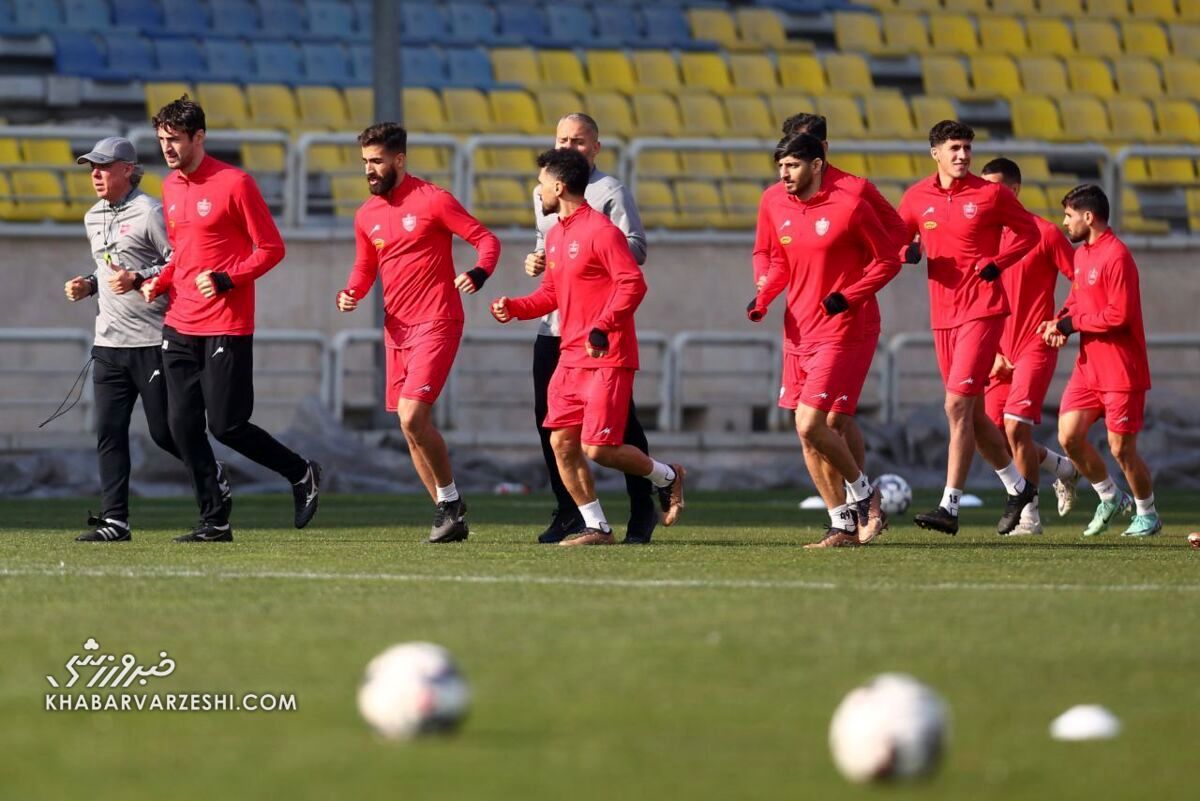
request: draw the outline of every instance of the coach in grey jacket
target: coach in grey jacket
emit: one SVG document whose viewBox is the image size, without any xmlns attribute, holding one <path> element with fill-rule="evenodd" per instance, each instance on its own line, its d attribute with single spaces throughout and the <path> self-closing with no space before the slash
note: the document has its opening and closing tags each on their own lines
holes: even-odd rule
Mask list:
<svg viewBox="0 0 1200 801">
<path fill-rule="evenodd" d="M 591 207 L 605 214 L 625 234 L 632 254 L 640 266 L 645 262 L 647 245 L 641 218 L 631 195 L 620 181 L 595 167 L 595 159 L 600 150 L 598 125 L 592 117 L 583 113 L 571 113 L 559 120 L 556 131 L 555 148 L 574 149 L 584 155 L 592 169 L 584 198 Z M 557 312 L 552 312 L 543 318 L 535 343 L 533 370 L 535 397 L 535 416 L 551 486 L 557 502 L 550 525 L 539 537 L 539 542 L 552 543 L 583 530 L 583 520 L 562 481 L 550 442 L 550 431 L 541 425 L 547 413 L 547 388 L 558 363 L 561 343 Z M 626 481 L 631 507 L 625 543 L 648 543 L 658 520 L 651 483 L 645 478 L 627 475 Z M 545 268 L 545 236 L 557 222 L 557 214 L 546 214 L 536 187 L 533 196 L 537 233 L 535 250 L 526 257 L 525 270 L 532 277 L 540 276 Z M 631 399 L 624 441 L 649 454 L 648 442 Z"/>
</svg>

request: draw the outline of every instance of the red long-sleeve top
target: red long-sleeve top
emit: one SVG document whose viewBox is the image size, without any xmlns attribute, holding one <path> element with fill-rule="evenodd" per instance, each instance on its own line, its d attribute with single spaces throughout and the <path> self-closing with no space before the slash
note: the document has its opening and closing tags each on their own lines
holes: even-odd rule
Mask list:
<svg viewBox="0 0 1200 801">
<path fill-rule="evenodd" d="M 1093 390 L 1126 392 L 1149 390 L 1151 384 L 1141 304 L 1139 279 L 1137 267 L 1127 246 L 1108 228 L 1094 243 L 1076 248 L 1074 255 L 1074 280 L 1061 316 L 1069 316 L 1073 327 L 1080 335 L 1080 350 L 1077 365 Z"/>
<path fill-rule="evenodd" d="M 204 336 L 253 334 L 255 323 L 255 280 L 277 265 L 285 255 L 284 243 L 254 180 L 245 172 L 205 154 L 197 169 L 188 175 L 176 169 L 163 182 L 163 208 L 173 255 L 158 277 L 157 290 L 169 292 L 170 302 L 164 323 L 183 334 Z M 234 286 L 210 299 L 203 296 L 195 285 L 196 276 L 207 270 L 227 273 Z"/>
<path fill-rule="evenodd" d="M 915 184 L 906 191 L 898 212 L 905 222 L 907 241 L 919 232 L 927 258 L 932 329 L 953 328 L 973 320 L 1006 314 L 1009 309 L 1001 283 L 984 281 L 976 272 L 976 267 L 992 262 L 1003 271 L 1017 263 L 1038 242 L 1038 230 L 1031 217 L 1008 188 L 971 174 L 954 181 L 949 189 L 943 189 L 936 174 Z M 1006 226 L 1013 231 L 1013 239 L 1007 248 L 1001 248 L 1001 235 Z"/>
<path fill-rule="evenodd" d="M 1001 352 L 1012 361 L 1029 348 L 1047 348 L 1037 330 L 1039 324 L 1053 318 L 1055 306 L 1054 296 L 1056 280 L 1060 272 L 1070 280 L 1073 275 L 1073 249 L 1065 235 L 1059 227 L 1038 216 L 1030 214 L 1039 232 L 1038 244 L 1016 264 L 1002 273 L 1001 279 L 1011 312 L 1005 320 L 1000 347 Z M 1001 239 L 1001 250 L 1011 248 L 1016 237 L 1010 229 L 1005 229 Z"/>
<path fill-rule="evenodd" d="M 756 307 L 764 310 L 786 287 L 787 305 L 784 323 L 785 351 L 796 352 L 802 342 L 855 341 L 879 335 L 882 324 L 875 294 L 901 271 L 897 247 L 865 198 L 846 192 L 823 187 L 806 201 L 788 193 L 786 202 L 772 204 L 767 218 L 772 230 L 782 232 L 766 282 L 756 297 Z M 828 315 L 821 302 L 832 292 L 841 292 L 851 309 L 838 315 Z"/>
<path fill-rule="evenodd" d="M 448 191 L 407 173 L 387 196 L 371 196 L 358 210 L 355 217 L 356 258 L 345 287 L 360 300 L 369 292 L 378 275 L 382 274 L 385 316 L 385 339 L 390 346 L 399 338 L 393 334 L 397 328 L 437 320 L 464 320 L 462 301 L 454 284 L 456 276 L 452 252 L 452 237 L 458 235 L 477 250 L 477 266 L 491 276 L 500 255 L 500 243 L 497 237 L 464 209 Z"/>
<path fill-rule="evenodd" d="M 639 365 L 634 313 L 648 291 L 642 273 L 631 253 L 625 235 L 604 215 L 584 203 L 569 216 L 559 221 L 546 235 L 546 268 L 538 289 L 528 296 L 508 300 L 509 313 L 517 319 L 533 319 L 558 309 L 561 329 L 560 364 L 571 367 L 616 367 L 637 369 Z M 606 356 L 598 358 L 589 357 L 585 345 L 593 327 L 608 334 L 609 348 Z"/>
</svg>

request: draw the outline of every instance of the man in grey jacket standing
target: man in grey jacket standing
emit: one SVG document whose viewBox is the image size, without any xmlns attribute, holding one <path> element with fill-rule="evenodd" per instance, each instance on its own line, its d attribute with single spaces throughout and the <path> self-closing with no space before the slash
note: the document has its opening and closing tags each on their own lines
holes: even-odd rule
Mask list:
<svg viewBox="0 0 1200 801">
<path fill-rule="evenodd" d="M 570 113 L 558 121 L 554 146 L 559 149 L 575 149 L 587 159 L 591 171 L 584 197 L 589 205 L 607 216 L 625 235 L 632 255 L 639 265 L 644 264 L 646 256 L 646 239 L 640 215 L 631 195 L 620 181 L 595 168 L 595 160 L 601 148 L 597 123 L 589 114 Z M 557 503 L 550 525 L 539 537 L 539 543 L 557 542 L 584 529 L 583 519 L 561 480 L 550 440 L 550 431 L 542 425 L 547 412 L 547 387 L 559 361 L 560 335 L 557 313 L 553 312 L 543 318 L 535 344 L 533 370 L 535 397 L 535 416 L 550 481 Z M 648 543 L 658 520 L 652 485 L 646 478 L 627 475 L 626 481 L 631 507 L 625 543 Z M 535 186 L 533 197 L 537 234 L 535 250 L 525 258 L 525 271 L 532 277 L 538 277 L 546 269 L 545 240 L 547 232 L 557 223 L 557 215 L 544 213 L 539 191 Z M 649 454 L 648 442 L 631 399 L 624 442 Z"/>
<path fill-rule="evenodd" d="M 163 321 L 168 301 L 165 296 L 147 304 L 137 291 L 143 281 L 158 274 L 171 255 L 161 203 L 138 188 L 142 175 L 134 146 L 126 138 L 112 137 L 99 141 L 91 152 L 77 158 L 77 164 L 88 164 L 98 201 L 83 217 L 95 267 L 92 273 L 67 280 L 64 294 L 72 302 L 94 295 L 98 299 L 93 352 L 99 467 L 102 489 L 102 508 L 99 517 L 88 517 L 90 529 L 77 536 L 78 541 L 113 542 L 131 540 L 128 505 L 130 470 L 129 425 L 135 402 L 140 395 L 150 434 L 156 445 L 176 457 L 180 456 L 167 426 L 167 398 L 161 355 Z"/>
</svg>

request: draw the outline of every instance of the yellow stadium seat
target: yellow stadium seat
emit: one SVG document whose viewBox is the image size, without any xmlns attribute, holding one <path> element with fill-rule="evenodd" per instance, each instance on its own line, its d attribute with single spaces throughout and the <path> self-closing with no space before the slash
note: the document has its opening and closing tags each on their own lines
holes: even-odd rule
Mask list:
<svg viewBox="0 0 1200 801">
<path fill-rule="evenodd" d="M 519 85 L 528 88 L 535 88 L 542 85 L 541 75 L 537 59 L 533 50 L 526 48 L 497 48 L 490 51 L 494 78 L 497 83 Z"/>
<path fill-rule="evenodd" d="M 1192 233 L 1200 233 L 1200 188 L 1190 188 L 1185 191 L 1186 197 L 1186 205 L 1188 216 L 1188 224 Z"/>
<path fill-rule="evenodd" d="M 943 94 L 961 98 L 966 98 L 973 95 L 966 69 L 958 56 L 946 55 L 925 55 L 921 61 L 923 83 L 925 92 Z"/>
<path fill-rule="evenodd" d="M 1050 55 L 1069 56 L 1075 53 L 1074 41 L 1071 30 L 1064 20 L 1052 18 L 1031 18 L 1026 21 L 1026 32 L 1031 52 L 1044 55 Z"/>
<path fill-rule="evenodd" d="M 633 60 L 638 87 L 642 91 L 663 91 L 673 93 L 681 92 L 682 86 L 678 66 L 674 56 L 669 51 L 649 50 L 633 51 Z"/>
<path fill-rule="evenodd" d="M 1009 157 L 1017 163 L 1021 170 L 1023 182 L 1038 182 L 1050 179 L 1050 174 L 1047 160 L 1045 156 L 1026 154 L 1015 155 L 1005 152 L 1002 147 L 998 150 L 988 145 L 983 145 L 973 151 L 973 162 L 980 168 L 994 158 L 1001 156 Z"/>
<path fill-rule="evenodd" d="M 680 212 L 677 227 L 689 229 L 712 227 L 720 227 L 724 222 L 724 208 L 716 185 L 710 181 L 679 180 L 674 184 L 676 203 Z"/>
<path fill-rule="evenodd" d="M 1050 16 L 1071 17 L 1082 17 L 1087 13 L 1084 8 L 1083 4 L 1083 0 L 1039 0 L 1039 10 L 1042 15 Z"/>
<path fill-rule="evenodd" d="M 244 129 L 252 127 L 247 109 L 245 96 L 241 87 L 231 83 L 197 83 L 196 88 L 196 100 L 205 110 L 206 122 L 210 129 L 216 130 L 229 128 Z"/>
<path fill-rule="evenodd" d="M 773 147 L 754 151 L 730 150 L 727 154 L 730 166 L 730 174 L 742 178 L 753 179 L 761 185 L 778 180 L 777 168 L 773 155 Z M 778 130 L 771 138 L 778 136 Z"/>
<path fill-rule="evenodd" d="M 921 54 L 929 51 L 930 43 L 924 19 L 919 15 L 900 12 L 885 12 L 882 16 L 882 24 L 885 45 L 884 52 L 897 55 Z"/>
<path fill-rule="evenodd" d="M 1174 0 L 1131 0 L 1131 11 L 1133 16 L 1157 19 L 1163 21 L 1170 21 L 1176 18 L 1177 11 Z"/>
<path fill-rule="evenodd" d="M 1053 95 L 1059 95 L 1066 94 L 1070 91 L 1065 68 L 1063 62 L 1055 56 L 1028 55 L 1018 58 L 1018 68 L 1021 75 L 1023 86 L 1032 89 L 1036 88 L 1040 92 Z"/>
<path fill-rule="evenodd" d="M 902 95 L 887 93 L 875 93 L 864 97 L 864 108 L 867 127 L 872 137 L 892 139 L 906 139 L 919 138 L 924 132 L 918 130 L 914 127 L 908 103 Z"/>
<path fill-rule="evenodd" d="M 1148 167 L 1145 158 L 1137 157 L 1129 157 L 1124 163 L 1124 172 L 1123 179 L 1125 183 L 1132 184 L 1141 184 L 1150 182 Z"/>
<path fill-rule="evenodd" d="M 192 95 L 192 90 L 189 84 L 180 82 L 164 82 L 154 83 L 146 82 L 144 89 L 145 105 L 148 118 L 153 118 L 166 105 L 180 98 L 185 94 Z"/>
<path fill-rule="evenodd" d="M 1034 0 L 993 0 L 992 7 L 995 13 L 1016 16 L 1030 16 L 1036 14 L 1036 8 Z"/>
<path fill-rule="evenodd" d="M 501 175 L 516 177 L 531 177 L 537 174 L 536 158 L 543 148 L 523 146 L 489 146 L 480 148 L 476 152 L 476 168 L 492 176 Z"/>
<path fill-rule="evenodd" d="M 424 132 L 437 133 L 452 130 L 447 121 L 447 110 L 436 92 L 430 89 L 419 87 L 406 87 L 403 91 L 403 108 L 404 118 L 411 129 Z M 486 101 L 484 101 L 484 109 L 486 112 Z M 457 90 L 461 91 L 474 91 L 472 90 Z"/>
<path fill-rule="evenodd" d="M 1119 33 L 1115 23 L 1106 19 L 1079 19 L 1074 22 L 1074 31 L 1080 54 L 1085 54 L 1092 57 L 1118 57 L 1123 55 Z"/>
<path fill-rule="evenodd" d="M 242 168 L 253 173 L 283 173 L 286 169 L 287 162 L 285 147 L 279 144 L 258 142 L 243 142 L 239 149 Z"/>
<path fill-rule="evenodd" d="M 912 182 L 878 182 L 877 187 L 882 195 L 891 203 L 893 207 L 898 207 L 902 201 L 903 195 Z M 922 177 L 928 174 L 928 171 L 923 171 Z"/>
<path fill-rule="evenodd" d="M 730 93 L 733 89 L 728 67 L 723 57 L 717 53 L 705 52 L 685 52 L 680 57 L 680 66 L 683 78 L 684 87 L 689 90 L 701 90 L 723 95 Z"/>
<path fill-rule="evenodd" d="M 894 180 L 907 182 L 915 180 L 920 174 L 912 156 L 908 154 L 867 154 L 867 174 L 871 176 L 872 180 Z"/>
<path fill-rule="evenodd" d="M 632 98 L 638 134 L 644 136 L 682 136 L 682 125 L 678 107 L 674 99 L 667 95 L 659 93 L 635 93 Z"/>
<path fill-rule="evenodd" d="M 1087 0 L 1087 12 L 1089 16 L 1122 19 L 1130 16 L 1130 9 L 1128 0 Z"/>
<path fill-rule="evenodd" d="M 779 51 L 801 49 L 812 50 L 811 44 L 805 41 L 794 41 L 788 39 L 783 23 L 779 15 L 774 9 L 764 8 L 739 8 L 735 12 L 742 45 L 748 48 Z"/>
<path fill-rule="evenodd" d="M 163 176 L 156 172 L 146 171 L 138 187 L 144 192 L 150 196 L 161 200 L 162 196 L 162 190 Z"/>
<path fill-rule="evenodd" d="M 582 64 L 574 52 L 569 50 L 543 50 L 538 52 L 539 67 L 542 86 L 549 87 L 567 88 L 579 92 L 587 90 L 587 82 Z"/>
<path fill-rule="evenodd" d="M 446 130 L 461 133 L 474 133 L 491 132 L 497 129 L 492 116 L 487 97 L 479 90 L 462 88 L 449 88 L 442 91 L 442 99 L 446 114 Z"/>
<path fill-rule="evenodd" d="M 488 96 L 493 118 L 496 123 L 496 129 L 506 133 L 536 134 L 544 131 L 537 107 L 532 96 L 524 90 L 500 89 L 491 91 Z"/>
<path fill-rule="evenodd" d="M 1200 99 L 1200 62 L 1187 58 L 1172 58 L 1163 61 L 1163 70 L 1167 94 L 1173 97 Z"/>
<path fill-rule="evenodd" d="M 732 76 L 733 87 L 738 91 L 765 94 L 779 90 L 779 83 L 775 66 L 765 54 L 735 53 L 729 56 L 729 71 Z"/>
<path fill-rule="evenodd" d="M 1027 94 L 1014 97 L 1011 102 L 1013 133 L 1016 138 L 1042 140 L 1052 142 L 1060 140 L 1063 135 L 1058 109 L 1049 97 Z"/>
<path fill-rule="evenodd" d="M 611 175 L 617 174 L 619 167 L 619 163 L 617 157 L 619 151 L 609 148 L 604 148 L 597 155 L 595 161 L 596 166 L 602 171 Z"/>
<path fill-rule="evenodd" d="M 859 52 L 874 55 L 885 51 L 879 19 L 875 15 L 855 12 L 834 12 L 834 34 L 838 50 L 844 52 Z"/>
<path fill-rule="evenodd" d="M 844 152 L 839 150 L 830 155 L 831 163 L 833 163 L 840 169 L 851 174 L 862 177 L 868 175 L 869 171 L 866 155 L 860 152 Z"/>
<path fill-rule="evenodd" d="M 1200 53 L 1200 24 L 1188 24 L 1178 23 L 1170 26 L 1170 37 L 1173 51 L 1176 55 L 1196 59 Z M 1161 31 L 1154 23 L 1146 23 L 1152 27 L 1146 30 L 1144 44 L 1140 38 L 1137 46 L 1141 48 L 1135 52 L 1146 55 L 1152 55 L 1145 50 L 1158 46 L 1157 38 Z"/>
<path fill-rule="evenodd" d="M 23 162 L 29 164 L 64 166 L 74 164 L 76 156 L 71 150 L 69 141 L 65 139 L 33 138 L 28 138 L 20 140 L 20 145 L 23 156 Z"/>
<path fill-rule="evenodd" d="M 637 133 L 637 127 L 628 100 L 621 94 L 597 92 L 584 95 L 587 113 L 598 121 L 602 121 L 602 132 L 610 133 L 620 138 L 629 138 Z"/>
<path fill-rule="evenodd" d="M 1037 184 L 1022 183 L 1019 199 L 1024 207 L 1030 212 L 1042 217 L 1056 222 L 1061 220 L 1061 213 L 1056 214 L 1056 210 L 1051 206 L 1045 189 Z"/>
<path fill-rule="evenodd" d="M 82 215 L 96 203 L 98 199 L 91 181 L 91 171 L 81 167 L 77 170 L 68 171 L 63 174 L 68 204 L 71 210 L 78 218 L 82 219 Z"/>
<path fill-rule="evenodd" d="M 49 220 L 79 222 L 78 217 L 65 200 L 58 172 L 35 170 L 19 170 L 9 173 L 15 204 L 10 214 L 12 219 L 27 221 Z"/>
<path fill-rule="evenodd" d="M 407 149 L 407 163 L 410 169 L 424 176 L 444 172 L 448 168 L 452 153 L 449 148 L 441 146 L 431 146 L 409 145 Z"/>
<path fill-rule="evenodd" d="M 965 54 L 977 52 L 980 46 L 974 23 L 970 17 L 962 14 L 941 13 L 929 16 L 929 29 L 934 52 Z"/>
<path fill-rule="evenodd" d="M 830 79 L 829 91 L 837 93 L 869 93 L 874 91 L 873 79 L 867 61 L 862 55 L 854 53 L 830 53 L 825 56 L 824 67 Z"/>
<path fill-rule="evenodd" d="M 1200 143 L 1200 115 L 1195 104 L 1188 100 L 1172 99 L 1160 99 L 1155 102 L 1156 117 L 1161 138 L 1167 141 L 1193 143 Z"/>
<path fill-rule="evenodd" d="M 342 96 L 338 89 L 332 87 L 314 86 L 301 86 L 296 88 L 296 97 L 301 126 L 308 130 L 346 130 L 350 128 L 350 123 Z"/>
<path fill-rule="evenodd" d="M 1146 157 L 1150 182 L 1165 184 L 1190 184 L 1196 182 L 1196 174 L 1192 159 L 1185 157 Z"/>
<path fill-rule="evenodd" d="M 584 111 L 584 105 L 579 96 L 570 90 L 556 89 L 545 89 L 536 93 L 540 121 L 545 130 L 550 131 L 557 127 L 558 121 L 567 114 Z M 607 119 L 602 128 L 602 134 L 610 128 Z"/>
<path fill-rule="evenodd" d="M 322 144 L 311 146 L 308 151 L 307 170 L 308 174 L 333 173 L 362 173 L 361 150 L 357 145 L 342 145 Z"/>
<path fill-rule="evenodd" d="M 983 53 L 970 56 L 970 61 L 973 86 L 976 95 L 982 97 L 994 97 L 1009 98 L 1023 91 L 1020 75 L 1012 58 L 1004 53 Z"/>
<path fill-rule="evenodd" d="M 771 115 L 777 126 L 781 126 L 786 119 L 798 113 L 816 113 L 816 107 L 812 96 L 800 93 L 782 92 L 767 97 Z"/>
<path fill-rule="evenodd" d="M 758 182 L 743 180 L 726 180 L 721 182 L 721 195 L 726 214 L 726 221 L 733 227 L 745 229 L 751 229 L 756 225 L 758 207 L 764 187 L 762 182 Z"/>
<path fill-rule="evenodd" d="M 1109 98 L 1107 102 L 1109 117 L 1112 123 L 1113 136 L 1116 141 L 1138 144 L 1153 141 L 1158 138 L 1153 112 L 1148 102 L 1140 98 L 1118 96 Z"/>
<path fill-rule="evenodd" d="M 16 205 L 13 196 L 11 184 L 7 173 L 0 172 L 0 220 L 16 220 Z"/>
<path fill-rule="evenodd" d="M 679 216 L 671 188 L 667 183 L 659 180 L 638 180 L 635 189 L 635 198 L 645 226 L 649 228 L 672 228 L 676 226 Z"/>
<path fill-rule="evenodd" d="M 1200 0 L 1179 0 L 1179 19 L 1187 21 L 1200 21 Z"/>
<path fill-rule="evenodd" d="M 915 126 L 917 130 L 923 134 L 928 132 L 935 124 L 943 120 L 958 118 L 958 112 L 950 98 L 942 96 L 919 95 L 910 97 L 910 103 Z"/>
<path fill-rule="evenodd" d="M 251 123 L 253 127 L 279 130 L 289 132 L 300 130 L 301 126 L 294 95 L 288 86 L 274 84 L 249 84 L 246 88 L 246 96 L 251 117 Z"/>
<path fill-rule="evenodd" d="M 21 163 L 22 159 L 19 140 L 15 138 L 0 138 L 0 166 Z"/>
<path fill-rule="evenodd" d="M 784 53 L 779 55 L 779 68 L 780 84 L 783 90 L 805 92 L 813 94 L 822 94 L 829 90 L 823 66 L 814 54 Z"/>
<path fill-rule="evenodd" d="M 732 95 L 724 98 L 725 111 L 730 125 L 729 132 L 732 136 L 740 138 L 764 138 L 768 139 L 778 136 L 779 132 L 778 126 L 772 118 L 768 108 L 762 97 L 754 95 Z"/>
<path fill-rule="evenodd" d="M 1013 16 L 994 15 L 979 18 L 979 32 L 982 50 L 988 52 L 1007 53 L 1011 55 L 1023 54 L 1028 51 L 1029 46 L 1024 27 L 1020 20 Z"/>
<path fill-rule="evenodd" d="M 728 163 L 725 152 L 721 150 L 690 150 L 684 149 L 679 154 L 684 174 L 690 176 L 698 176 L 708 178 L 721 178 L 732 175 Z"/>
<path fill-rule="evenodd" d="M 1066 63 L 1070 88 L 1074 93 L 1095 95 L 1103 99 L 1112 97 L 1115 93 L 1113 78 L 1107 62 L 1098 58 L 1087 56 L 1079 55 L 1070 59 Z"/>
<path fill-rule="evenodd" d="M 1151 220 L 1142 216 L 1139 199 L 1136 190 L 1130 187 L 1122 189 L 1120 228 L 1125 232 L 1140 234 L 1157 235 L 1169 233 L 1169 223 L 1162 220 Z"/>
<path fill-rule="evenodd" d="M 962 13 L 969 13 L 975 15 L 988 13 L 991 9 L 989 0 L 945 0 L 944 5 L 947 10 Z M 935 13 L 941 9 L 934 8 Z"/>
<path fill-rule="evenodd" d="M 850 139 L 863 138 L 867 136 L 867 131 L 856 99 L 848 96 L 828 95 L 816 99 L 817 113 L 826 117 L 829 135 L 833 137 Z"/>
<path fill-rule="evenodd" d="M 373 98 L 372 89 L 368 87 L 346 87 L 343 93 L 349 122 L 353 129 L 360 130 L 374 123 Z M 408 102 L 407 98 L 404 104 L 406 120 L 410 118 L 407 112 Z M 437 100 L 437 94 L 432 94 L 440 110 L 440 100 Z M 432 91 L 424 88 L 423 92 L 429 93 Z M 440 116 L 444 117 L 444 113 Z"/>
<path fill-rule="evenodd" d="M 1163 93 L 1162 79 L 1157 64 L 1148 58 L 1132 56 L 1115 59 L 1114 66 L 1118 90 L 1125 95 L 1151 98 L 1160 97 Z"/>
<path fill-rule="evenodd" d="M 693 40 L 714 41 L 726 49 L 738 49 L 743 44 L 738 34 L 737 26 L 733 17 L 729 12 L 720 9 L 710 8 L 693 8 L 688 10 L 688 14 Z"/>
<path fill-rule="evenodd" d="M 616 50 L 590 50 L 585 54 L 590 90 L 595 91 L 615 91 L 628 94 L 636 89 L 633 66 L 624 52 Z"/>
<path fill-rule="evenodd" d="M 1168 39 L 1163 27 L 1157 22 L 1142 20 L 1126 20 L 1121 23 L 1122 38 L 1124 43 L 1124 52 L 1129 55 L 1140 55 L 1152 58 L 1163 58 L 1169 51 Z M 1177 55 L 1191 56 L 1194 60 L 1196 50 L 1182 52 L 1176 51 Z M 1171 27 L 1175 30 L 1186 26 L 1177 25 Z"/>
<path fill-rule="evenodd" d="M 728 137 L 729 126 L 725 116 L 725 110 L 718 96 L 704 93 L 688 93 L 681 96 L 678 101 L 683 130 L 687 131 L 689 136 L 710 137 Z"/>
<path fill-rule="evenodd" d="M 939 12 L 943 10 L 939 0 L 896 0 L 895 5 L 897 9 L 906 11 L 919 12 Z"/>
<path fill-rule="evenodd" d="M 639 176 L 646 176 L 652 178 L 673 178 L 684 174 L 680 155 L 676 150 L 660 149 L 649 149 L 640 152 L 637 158 L 637 171 Z"/>
<path fill-rule="evenodd" d="M 365 182 L 361 175 L 334 175 L 329 178 L 332 198 L 332 209 L 335 216 L 340 217 L 353 217 L 357 210 L 367 198 L 367 192 Z"/>
<path fill-rule="evenodd" d="M 1106 141 L 1112 138 L 1110 124 L 1106 110 L 1099 100 L 1091 96 L 1067 95 L 1059 99 L 1059 107 L 1063 128 L 1063 138 L 1069 141 Z"/>
<path fill-rule="evenodd" d="M 476 181 L 473 214 L 486 225 L 497 226 L 529 226 L 532 215 L 531 207 L 532 185 L 515 178 L 489 177 L 481 177 Z"/>
</svg>

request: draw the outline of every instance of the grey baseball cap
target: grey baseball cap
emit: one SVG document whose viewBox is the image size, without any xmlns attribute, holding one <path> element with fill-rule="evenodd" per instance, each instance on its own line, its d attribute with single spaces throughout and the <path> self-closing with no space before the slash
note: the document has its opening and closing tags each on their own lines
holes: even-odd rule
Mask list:
<svg viewBox="0 0 1200 801">
<path fill-rule="evenodd" d="M 116 161 L 120 161 L 137 164 L 137 155 L 134 146 L 129 140 L 121 137 L 108 137 L 97 142 L 92 151 L 78 158 L 77 164 L 89 163 L 106 165 Z"/>
</svg>

